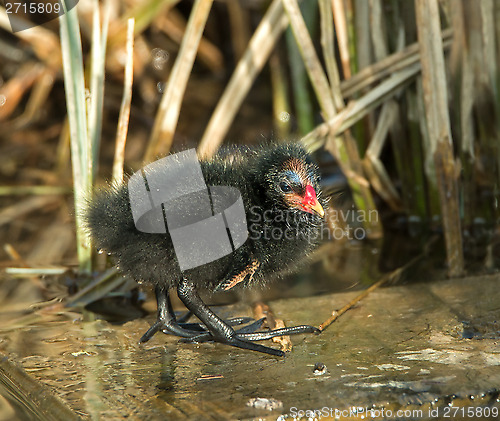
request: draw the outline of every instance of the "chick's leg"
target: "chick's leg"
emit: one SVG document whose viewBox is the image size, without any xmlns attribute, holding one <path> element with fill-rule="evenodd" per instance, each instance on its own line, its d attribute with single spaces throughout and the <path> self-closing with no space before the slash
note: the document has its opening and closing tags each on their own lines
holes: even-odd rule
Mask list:
<svg viewBox="0 0 500 421">
<path fill-rule="evenodd" d="M 189 309 L 185 314 L 178 318 L 177 319 L 174 311 L 173 311 L 171 303 L 169 296 L 167 297 L 168 310 L 174 320 L 176 320 L 179 326 L 185 329 L 198 331 L 201 332 L 207 332 L 205 327 L 198 323 L 188 323 L 188 321 L 193 314 Z M 252 317 L 237 317 L 226 320 L 226 323 L 232 326 L 236 326 L 253 322 L 252 324 L 247 326 L 246 329 L 252 329 L 247 332 L 253 332 L 259 328 L 251 328 L 257 324 Z M 164 331 L 164 333 L 170 333 L 172 332 Z M 259 323 L 262 324 L 262 321 Z"/>
<path fill-rule="evenodd" d="M 284 356 L 284 352 L 242 339 L 232 327 L 217 316 L 201 299 L 193 283 L 183 278 L 179 284 L 177 289 L 179 297 L 186 307 L 204 323 L 210 333 L 212 340 L 243 349 L 247 349 L 278 356 Z M 194 338 L 192 335 L 190 338 Z"/>
<path fill-rule="evenodd" d="M 166 333 L 169 333 L 186 338 L 193 337 L 200 334 L 205 329 L 203 329 L 197 325 L 186 324 L 181 326 L 177 323 L 175 315 L 172 308 L 169 296 L 169 291 L 156 286 L 155 291 L 157 302 L 158 313 L 156 321 L 140 339 L 138 343 L 143 343 L 148 341 L 160 330 Z M 195 330 L 187 329 L 186 327 L 191 328 Z"/>
</svg>

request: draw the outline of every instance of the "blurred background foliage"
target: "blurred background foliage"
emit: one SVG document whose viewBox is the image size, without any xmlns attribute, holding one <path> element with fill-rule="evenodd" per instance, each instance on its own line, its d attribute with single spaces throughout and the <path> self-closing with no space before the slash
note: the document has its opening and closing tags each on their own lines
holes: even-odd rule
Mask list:
<svg viewBox="0 0 500 421">
<path fill-rule="evenodd" d="M 12 34 L 5 9 L 0 7 L 0 239 L 0 265 L 12 275 L 30 276 L 36 288 L 48 288 L 39 276 L 63 275 L 78 267 L 79 280 L 68 282 L 73 304 L 84 305 L 110 294 L 128 293 L 136 285 L 107 267 L 106 256 L 98 255 L 80 227 L 79 214 L 94 186 L 127 174 L 170 152 L 195 147 L 203 158 L 213 155 L 221 145 L 255 145 L 268 140 L 301 142 L 314 154 L 324 175 L 324 189 L 331 194 L 348 187 L 341 195 L 332 195 L 332 206 L 378 216 L 350 221 L 336 220 L 331 223 L 344 230 L 346 222 L 362 228 L 368 247 L 349 264 L 371 263 L 380 272 L 400 265 L 399 250 L 421 251 L 432 233 L 444 234 L 436 249 L 437 266 L 453 277 L 474 270 L 495 270 L 498 265 L 498 193 L 500 174 L 498 69 L 500 56 L 500 3 L 492 0 L 301 0 L 104 0 L 82 0 L 70 12 L 43 25 Z M 360 241 L 347 235 L 319 250 L 314 260 L 327 267 L 330 275 L 346 269 L 344 244 L 358 248 Z"/>
</svg>

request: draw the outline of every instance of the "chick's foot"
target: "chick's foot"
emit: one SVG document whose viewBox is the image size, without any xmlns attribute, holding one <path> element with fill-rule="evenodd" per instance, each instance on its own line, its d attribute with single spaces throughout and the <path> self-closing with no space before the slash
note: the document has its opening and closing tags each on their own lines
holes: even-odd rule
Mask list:
<svg viewBox="0 0 500 421">
<path fill-rule="evenodd" d="M 227 323 L 216 315 L 201 299 L 193 283 L 184 278 L 179 284 L 177 290 L 179 297 L 186 307 L 202 321 L 207 328 L 207 332 L 200 333 L 197 335 L 183 336 L 187 342 L 198 342 L 215 341 L 239 348 L 251 350 L 277 356 L 284 356 L 285 352 L 251 342 L 253 341 L 269 339 L 276 336 L 304 333 L 319 333 L 318 329 L 312 326 L 301 326 L 278 329 L 265 332 L 254 332 L 261 327 L 264 319 L 261 319 L 236 331 Z"/>
</svg>

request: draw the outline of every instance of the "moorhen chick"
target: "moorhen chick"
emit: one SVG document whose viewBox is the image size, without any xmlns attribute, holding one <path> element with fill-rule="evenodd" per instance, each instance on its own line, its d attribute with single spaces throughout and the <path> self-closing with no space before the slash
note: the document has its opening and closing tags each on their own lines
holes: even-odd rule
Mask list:
<svg viewBox="0 0 500 421">
<path fill-rule="evenodd" d="M 158 331 L 178 335 L 188 342 L 218 341 L 233 346 L 284 357 L 284 352 L 252 342 L 279 336 L 300 333 L 319 333 L 318 329 L 312 326 L 300 326 L 257 332 L 263 322 L 263 318 L 235 331 L 234 325 L 249 323 L 249 318 L 222 320 L 203 302 L 198 293 L 200 289 L 212 291 L 228 290 L 236 286 L 249 286 L 265 283 L 295 269 L 305 255 L 312 251 L 319 241 L 323 227 L 326 203 L 321 194 L 318 169 L 303 148 L 295 144 L 279 144 L 227 155 L 221 154 L 200 162 L 203 176 L 208 186 L 230 186 L 236 188 L 241 195 L 247 220 L 248 236 L 245 242 L 231 253 L 214 261 L 186 270 L 181 270 L 169 233 L 153 234 L 139 231 L 134 224 L 127 183 L 109 187 L 96 193 L 87 210 L 86 217 L 88 228 L 98 247 L 112 255 L 121 271 L 139 282 L 149 282 L 154 285 L 158 307 L 157 322 L 141 337 L 140 342 L 146 342 Z M 188 323 L 177 319 L 170 302 L 169 294 L 173 286 L 189 312 L 197 316 L 202 324 Z"/>
</svg>

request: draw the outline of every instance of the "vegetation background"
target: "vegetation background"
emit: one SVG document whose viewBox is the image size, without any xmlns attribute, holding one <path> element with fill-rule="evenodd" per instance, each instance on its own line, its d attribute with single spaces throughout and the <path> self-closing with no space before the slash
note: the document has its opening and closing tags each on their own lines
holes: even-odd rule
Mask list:
<svg viewBox="0 0 500 421">
<path fill-rule="evenodd" d="M 211 157 L 222 144 L 254 145 L 266 140 L 302 142 L 316 156 L 324 174 L 324 188 L 329 192 L 336 191 L 340 172 L 348 183 L 348 192 L 332 201 L 334 207 L 345 198 L 359 211 L 381 215 L 360 222 L 368 241 L 389 251 L 374 262 L 380 271 L 405 263 L 392 258 L 391 232 L 398 231 L 414 251 L 422 251 L 432 233 L 443 235 L 436 249 L 437 267 L 445 267 L 449 276 L 460 276 L 467 270 L 492 271 L 498 266 L 498 189 L 500 177 L 498 65 L 499 59 L 500 3 L 492 0 L 272 0 L 125 0 L 84 0 L 60 18 L 13 34 L 6 9 L 0 7 L 0 239 L 0 264 L 10 276 L 31 277 L 35 294 L 48 299 L 46 275 L 62 276 L 66 285 L 56 282 L 57 297 L 77 292 L 68 302 L 86 305 L 111 294 L 133 291 L 135 283 L 120 276 L 115 269 L 107 269 L 106 257 L 98 255 L 82 228 L 78 215 L 95 186 L 112 179 L 116 180 L 167 153 L 196 146 L 201 157 Z M 318 260 L 332 259 L 332 251 L 319 253 Z M 48 16 L 23 16 L 42 23 Z M 75 268 L 77 277 L 67 280 Z M 6 287 L 5 298 L 13 293 Z"/>
</svg>

